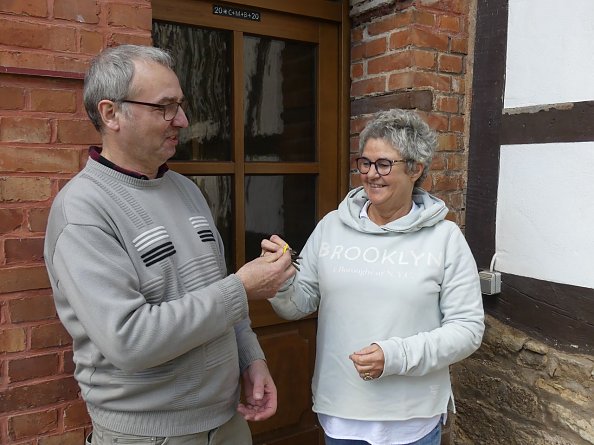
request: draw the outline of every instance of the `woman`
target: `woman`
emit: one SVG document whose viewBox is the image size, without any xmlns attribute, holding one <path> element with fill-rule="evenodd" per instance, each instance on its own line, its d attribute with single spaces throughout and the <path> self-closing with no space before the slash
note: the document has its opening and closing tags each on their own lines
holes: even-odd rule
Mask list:
<svg viewBox="0 0 594 445">
<path fill-rule="evenodd" d="M 277 314 L 288 319 L 299 319 L 318 310 L 317 358 L 313 380 L 313 407 L 326 434 L 326 444 L 357 444 L 390 445 L 397 444 L 438 445 L 448 406 L 454 407 L 448 366 L 472 354 L 480 345 L 484 328 L 481 294 L 476 264 L 460 229 L 452 222 L 445 220 L 448 210 L 443 202 L 418 187 L 426 176 L 436 145 L 436 135 L 414 112 L 390 109 L 368 123 L 361 135 L 357 165 L 363 185 L 351 191 L 337 209 L 320 221 L 304 247 L 299 272 L 270 301 Z M 276 235 L 262 242 L 263 255 L 286 247 L 286 242 Z"/>
</svg>

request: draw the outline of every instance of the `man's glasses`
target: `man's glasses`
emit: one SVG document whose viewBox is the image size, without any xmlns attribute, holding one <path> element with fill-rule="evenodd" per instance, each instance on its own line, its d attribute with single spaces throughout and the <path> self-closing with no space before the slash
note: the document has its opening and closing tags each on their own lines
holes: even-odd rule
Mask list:
<svg viewBox="0 0 594 445">
<path fill-rule="evenodd" d="M 119 102 L 125 103 L 129 103 L 141 105 L 148 106 L 162 110 L 163 114 L 164 121 L 172 121 L 177 114 L 180 106 L 184 109 L 187 103 L 185 99 L 181 102 L 174 102 L 166 104 L 160 104 L 152 103 L 130 100 L 123 100 Z"/>
<path fill-rule="evenodd" d="M 359 157 L 355 159 L 358 171 L 362 174 L 367 174 L 370 170 L 372 165 L 374 165 L 377 172 L 380 176 L 384 176 L 390 174 L 393 165 L 400 162 L 404 163 L 408 161 L 402 159 L 398 160 L 391 160 L 382 158 L 378 159 L 374 162 L 365 157 Z"/>
</svg>

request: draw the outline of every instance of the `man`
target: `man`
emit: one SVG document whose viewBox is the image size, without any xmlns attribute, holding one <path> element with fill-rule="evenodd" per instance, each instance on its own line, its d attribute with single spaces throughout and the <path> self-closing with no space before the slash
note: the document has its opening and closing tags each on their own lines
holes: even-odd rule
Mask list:
<svg viewBox="0 0 594 445">
<path fill-rule="evenodd" d="M 294 275 L 289 252 L 258 258 L 226 277 L 222 243 L 203 195 L 189 179 L 167 169 L 165 162 L 175 153 L 179 130 L 189 125 L 182 104 L 184 97 L 169 55 L 158 48 L 125 45 L 105 50 L 94 59 L 85 78 L 84 103 L 90 118 L 102 136 L 102 147 L 91 147 L 87 166 L 63 188 L 54 201 L 48 223 L 45 246 L 45 257 L 58 314 L 73 339 L 75 374 L 94 426 L 91 443 L 97 445 L 116 443 L 155 444 L 252 444 L 246 420 L 264 420 L 276 411 L 276 390 L 257 340 L 250 327 L 247 299 L 272 298 L 282 283 Z M 243 379 L 246 404 L 238 405 L 240 373 Z"/>
</svg>

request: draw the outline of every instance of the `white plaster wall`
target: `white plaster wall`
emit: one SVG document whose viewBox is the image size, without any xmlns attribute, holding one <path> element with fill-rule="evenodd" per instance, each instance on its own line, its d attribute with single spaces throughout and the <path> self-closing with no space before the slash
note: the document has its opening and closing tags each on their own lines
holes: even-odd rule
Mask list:
<svg viewBox="0 0 594 445">
<path fill-rule="evenodd" d="M 509 0 L 509 11 L 506 80 L 504 103 L 504 108 L 512 108 L 542 104 L 548 104 L 594 100 L 594 0 Z"/>
<path fill-rule="evenodd" d="M 594 288 L 594 182 L 593 178 L 594 162 L 594 142 L 566 143 L 501 146 L 500 172 L 496 224 L 496 249 L 495 270 L 548 281 Z"/>
<path fill-rule="evenodd" d="M 594 288 L 594 154 L 594 142 L 501 146 L 498 198 L 496 222 L 496 256 L 493 269 L 512 274 L 561 283 Z M 594 0 L 509 0 L 509 16 L 504 107 L 510 109 L 531 106 L 541 107 L 551 104 L 594 100 Z"/>
</svg>

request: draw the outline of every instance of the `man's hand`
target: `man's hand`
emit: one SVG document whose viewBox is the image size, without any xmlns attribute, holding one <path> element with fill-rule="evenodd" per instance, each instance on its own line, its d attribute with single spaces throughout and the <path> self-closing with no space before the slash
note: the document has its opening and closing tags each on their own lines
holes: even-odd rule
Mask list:
<svg viewBox="0 0 594 445">
<path fill-rule="evenodd" d="M 241 280 L 247 293 L 248 299 L 255 300 L 267 299 L 274 297 L 280 287 L 289 279 L 295 275 L 295 269 L 291 264 L 291 258 L 290 251 L 283 252 L 283 248 L 269 254 L 260 257 L 247 263 L 238 270 L 236 274 Z"/>
<path fill-rule="evenodd" d="M 265 420 L 275 414 L 277 407 L 277 390 L 266 364 L 265 360 L 256 360 L 250 364 L 248 368 L 242 373 L 243 381 L 243 388 L 245 399 L 245 403 L 240 403 L 238 407 L 238 411 L 247 421 L 258 421 Z"/>
</svg>

